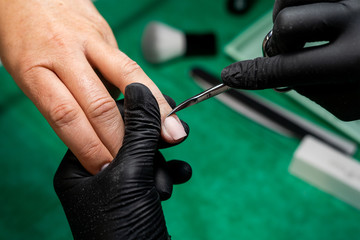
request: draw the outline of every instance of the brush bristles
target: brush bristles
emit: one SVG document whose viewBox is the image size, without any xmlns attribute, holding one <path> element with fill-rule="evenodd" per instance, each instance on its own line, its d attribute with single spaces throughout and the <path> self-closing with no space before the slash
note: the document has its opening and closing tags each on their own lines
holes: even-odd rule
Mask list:
<svg viewBox="0 0 360 240">
<path fill-rule="evenodd" d="M 143 54 L 146 60 L 152 63 L 161 63 L 184 55 L 186 51 L 186 39 L 185 34 L 181 31 L 159 22 L 154 22 L 149 23 L 145 29 L 143 34 L 142 41 L 142 48 Z"/>
</svg>

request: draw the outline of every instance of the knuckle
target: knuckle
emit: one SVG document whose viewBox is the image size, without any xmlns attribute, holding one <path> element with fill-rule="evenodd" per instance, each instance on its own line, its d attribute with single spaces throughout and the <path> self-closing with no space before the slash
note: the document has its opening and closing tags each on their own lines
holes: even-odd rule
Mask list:
<svg viewBox="0 0 360 240">
<path fill-rule="evenodd" d="M 110 97 L 98 97 L 91 101 L 87 111 L 89 115 L 90 118 L 97 118 L 101 117 L 108 118 L 113 118 L 116 113 L 117 107 L 115 101 Z"/>
<path fill-rule="evenodd" d="M 63 126 L 70 125 L 75 121 L 77 120 L 79 115 L 79 111 L 74 107 L 70 104 L 66 103 L 62 103 L 57 105 L 51 109 L 49 115 L 50 123 L 56 127 L 57 128 L 62 128 Z"/>
<path fill-rule="evenodd" d="M 108 27 L 109 25 L 105 19 L 104 19 L 102 15 L 97 14 L 93 14 L 93 16 L 92 14 L 90 20 L 94 25 L 95 28 L 97 26 L 99 30 L 103 30 L 103 29 Z"/>
<path fill-rule="evenodd" d="M 91 19 L 91 29 L 88 29 L 89 33 L 93 34 L 95 30 L 95 34 L 99 36 L 100 36 L 101 39 L 104 40 L 109 43 L 110 42 L 114 40 L 114 36 L 111 28 L 107 21 L 100 15 L 96 14 L 97 15 L 93 15 Z M 84 41 L 86 42 L 88 39 Z"/>
<path fill-rule="evenodd" d="M 37 74 L 38 75 L 42 68 L 43 67 L 39 65 L 34 63 L 29 60 L 24 59 L 22 64 L 18 65 L 20 66 L 20 70 L 19 68 L 18 73 L 20 73 L 21 78 L 24 79 L 31 79 L 36 78 Z"/>
<path fill-rule="evenodd" d="M 92 142 L 85 145 L 79 150 L 78 154 L 80 159 L 84 159 L 83 160 L 88 162 L 94 159 L 96 159 L 96 155 L 97 157 L 101 151 L 102 146 L 100 143 L 96 142 Z"/>
<path fill-rule="evenodd" d="M 19 76 L 23 79 L 33 78 L 34 77 L 38 75 L 39 71 L 41 71 L 41 69 L 46 68 L 47 64 L 45 60 L 39 59 L 35 60 L 34 56 L 31 54 L 24 54 L 24 55 L 20 57 L 17 66 L 14 68 L 18 76 Z"/>
<path fill-rule="evenodd" d="M 49 44 L 50 45 L 56 48 L 63 49 L 67 49 L 68 47 L 69 39 L 65 37 L 62 33 L 51 33 L 53 34 L 49 34 L 47 41 Z"/>
<path fill-rule="evenodd" d="M 80 46 L 79 41 L 81 41 L 79 35 L 77 35 L 69 36 L 69 34 L 59 33 L 51 33 L 47 38 L 44 44 L 45 44 L 46 50 L 43 54 L 44 58 L 46 59 L 51 63 L 58 61 L 62 61 L 62 62 L 69 58 L 71 56 L 76 56 Z"/>
<path fill-rule="evenodd" d="M 134 61 L 127 57 L 126 57 L 123 62 L 122 70 L 123 78 L 131 78 L 139 72 L 141 71 L 141 67 Z"/>
<path fill-rule="evenodd" d="M 41 49 L 37 50 L 30 50 L 22 52 L 16 59 L 18 59 L 14 68 L 17 74 L 21 76 L 26 76 L 29 74 L 33 74 L 35 70 L 40 67 L 50 69 L 54 67 L 54 60 L 57 59 L 64 62 L 64 58 L 70 56 L 74 54 L 74 49 L 70 47 L 68 42 L 61 36 L 53 35 L 50 37 L 48 37 L 47 41 L 43 45 Z M 60 50 L 61 50 L 61 54 L 55 54 Z"/>
<path fill-rule="evenodd" d="M 96 20 L 96 24 L 98 27 L 98 31 L 102 34 L 104 35 L 112 34 L 112 32 L 111 28 L 105 19 L 101 16 L 99 16 Z M 105 37 L 107 36 L 103 36 Z"/>
<path fill-rule="evenodd" d="M 278 34 L 280 35 L 287 34 L 292 28 L 291 24 L 288 23 L 294 22 L 292 20 L 293 16 L 294 18 L 293 14 L 285 9 L 285 10 L 280 11 L 277 17 L 276 18 L 274 25 L 274 31 Z"/>
</svg>

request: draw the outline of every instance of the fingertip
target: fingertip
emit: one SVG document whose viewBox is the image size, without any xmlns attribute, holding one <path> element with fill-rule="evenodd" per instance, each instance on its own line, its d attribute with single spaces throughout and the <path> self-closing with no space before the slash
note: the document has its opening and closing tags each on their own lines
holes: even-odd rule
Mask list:
<svg viewBox="0 0 360 240">
<path fill-rule="evenodd" d="M 221 73 L 221 77 L 223 82 L 227 85 L 234 88 L 238 88 L 249 89 L 253 88 L 254 82 L 253 80 L 254 76 L 253 74 L 256 69 L 257 66 L 255 65 L 253 60 L 245 60 L 247 61 L 242 61 L 236 62 L 224 68 Z"/>
<path fill-rule="evenodd" d="M 162 139 L 161 137 L 159 144 L 159 149 L 163 149 L 175 146 L 185 141 L 189 134 L 190 130 L 190 129 L 187 123 L 181 120 L 180 120 L 182 125 L 183 125 L 185 131 L 187 135 L 183 138 L 180 140 L 176 142 L 170 141 L 172 140 L 165 139 L 165 138 L 162 134 Z"/>
<path fill-rule="evenodd" d="M 104 166 L 105 165 L 109 163 L 113 160 L 113 157 L 109 151 L 101 145 L 102 146 L 91 148 L 87 148 L 85 153 L 81 151 L 73 151 L 74 154 L 78 160 L 81 164 L 90 174 L 95 175 L 102 171 L 102 170 Z"/>
<path fill-rule="evenodd" d="M 243 89 L 248 90 L 258 90 L 277 87 L 285 87 L 288 85 L 282 82 L 280 71 L 282 71 L 284 61 L 280 55 L 272 57 L 261 57 L 250 60 L 242 61 L 234 63 L 230 65 L 223 70 L 222 77 L 223 82 L 227 85 L 233 88 Z"/>
<path fill-rule="evenodd" d="M 221 78 L 224 82 L 224 83 L 228 80 L 229 76 L 230 69 L 232 64 L 228 66 L 223 69 L 221 73 Z"/>
<path fill-rule="evenodd" d="M 160 110 L 156 99 L 149 88 L 145 85 L 141 83 L 136 82 L 128 85 L 125 90 L 124 97 L 124 109 L 125 117 L 124 115 L 125 122 L 131 118 L 135 118 L 138 122 L 138 113 L 142 113 L 140 114 L 143 119 L 142 124 L 146 124 L 144 123 L 147 122 L 147 124 L 156 123 L 156 128 L 160 128 L 161 121 Z M 130 113 L 131 112 L 135 114 L 126 115 L 126 112 Z"/>
<path fill-rule="evenodd" d="M 81 163 L 84 167 L 90 174 L 95 175 L 101 172 L 107 168 L 109 166 L 110 162 L 108 161 L 104 161 L 104 162 L 92 164 L 91 163 L 87 163 L 81 162 Z"/>
<path fill-rule="evenodd" d="M 190 129 L 189 125 L 184 121 L 182 120 L 180 120 L 182 125 L 183 125 L 184 130 L 186 134 L 186 137 L 189 135 Z"/>
<path fill-rule="evenodd" d="M 124 100 L 125 102 L 130 100 L 131 98 L 131 102 L 137 103 L 138 102 L 150 101 L 152 103 L 151 104 L 155 105 L 156 101 L 155 97 L 153 95 L 148 87 L 143 84 L 138 82 L 134 82 L 126 86 L 124 96 L 125 96 Z"/>
<path fill-rule="evenodd" d="M 189 163 L 179 160 L 172 160 L 168 162 L 167 161 L 167 166 L 169 173 L 172 178 L 174 184 L 181 184 L 186 182 L 190 180 L 192 176 L 192 168 Z"/>
<path fill-rule="evenodd" d="M 175 143 L 180 141 L 186 137 L 187 135 L 183 125 L 180 120 L 177 116 L 173 114 L 165 118 L 162 125 L 161 131 L 161 135 L 165 141 L 166 141 L 170 143 Z"/>
<path fill-rule="evenodd" d="M 107 162 L 109 163 L 106 163 L 101 167 L 100 172 L 101 172 L 106 169 L 109 165 L 111 163 Z"/>
</svg>

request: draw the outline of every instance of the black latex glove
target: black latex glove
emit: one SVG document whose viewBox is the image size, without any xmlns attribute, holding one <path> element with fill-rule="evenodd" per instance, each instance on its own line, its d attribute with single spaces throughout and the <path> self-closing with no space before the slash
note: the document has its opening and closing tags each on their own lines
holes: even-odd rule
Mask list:
<svg viewBox="0 0 360 240">
<path fill-rule="evenodd" d="M 360 6 L 360 0 L 276 0 L 273 15 L 274 25 L 272 38 L 269 43 L 270 52 L 272 57 L 266 58 L 259 58 L 252 60 L 235 63 L 225 68 L 222 72 L 222 78 L 224 83 L 232 87 L 244 89 L 263 89 L 289 86 L 319 104 L 339 118 L 346 121 L 360 119 Z M 308 48 L 304 48 L 305 42 L 313 42 L 316 41 L 329 41 L 326 45 Z"/>
<path fill-rule="evenodd" d="M 122 147 L 114 160 L 102 171 L 94 176 L 86 171 L 72 153 L 68 151 L 61 163 L 54 177 L 54 184 L 55 190 L 61 202 L 71 228 L 74 239 L 82 239 L 113 240 L 124 239 L 128 240 L 137 239 L 169 239 L 161 204 L 160 193 L 174 183 L 181 183 L 187 181 L 191 175 L 191 169 L 188 164 L 178 161 L 167 164 L 158 150 L 160 135 L 160 114 L 158 104 L 148 88 L 141 84 L 130 84 L 126 89 L 124 109 L 125 135 Z"/>
<path fill-rule="evenodd" d="M 180 119 L 180 120 L 187 135 L 186 135 L 184 139 L 183 138 L 180 142 L 174 143 L 172 143 L 172 144 L 165 141 L 161 138 L 159 144 L 159 149 L 162 149 L 172 147 L 177 145 L 185 141 L 189 134 L 190 129 L 186 122 L 185 122 Z M 116 103 L 122 117 L 123 119 L 124 117 L 124 99 L 119 99 L 121 100 L 117 100 Z M 176 106 L 176 104 L 174 100 L 170 97 L 166 95 L 163 95 L 169 105 L 173 108 L 177 107 Z"/>
</svg>

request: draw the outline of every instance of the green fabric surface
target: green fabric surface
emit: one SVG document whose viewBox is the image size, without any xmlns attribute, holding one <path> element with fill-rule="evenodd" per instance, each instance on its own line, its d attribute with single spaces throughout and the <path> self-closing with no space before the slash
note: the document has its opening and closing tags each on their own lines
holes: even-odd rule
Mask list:
<svg viewBox="0 0 360 240">
<path fill-rule="evenodd" d="M 245 239 L 329 239 L 333 240 L 360 239 L 360 211 L 291 175 L 287 170 L 292 157 L 299 143 L 297 139 L 288 138 L 263 127 L 230 109 L 215 99 L 210 100 L 179 112 L 178 116 L 190 125 L 190 134 L 186 142 L 173 148 L 162 151 L 168 160 L 179 159 L 188 161 L 193 166 L 193 177 L 188 183 L 175 187 L 173 197 L 163 204 L 168 227 L 173 239 L 202 240 Z M 112 27 L 121 49 L 137 62 L 164 93 L 174 98 L 178 103 L 202 90 L 189 76 L 189 70 L 194 66 L 200 66 L 219 76 L 221 69 L 232 62 L 223 52 L 223 47 L 249 25 L 272 7 L 274 1 L 256 0 L 250 11 L 243 15 L 232 15 L 227 12 L 225 1 L 187 0 L 180 1 L 164 0 L 119 1 L 111 0 L 99 0 L 94 3 Z M 52 186 L 52 178 L 66 148 L 33 105 L 17 87 L 3 67 L 0 67 L 1 88 L 0 107 L 0 239 L 72 239 L 66 219 Z M 213 57 L 199 57 L 181 58 L 156 66 L 148 63 L 143 59 L 140 46 L 142 31 L 150 20 L 159 20 L 180 29 L 193 32 L 214 31 L 218 38 L 219 53 Z M 271 90 L 255 92 L 331 130 L 329 126 L 282 95 Z"/>
</svg>

